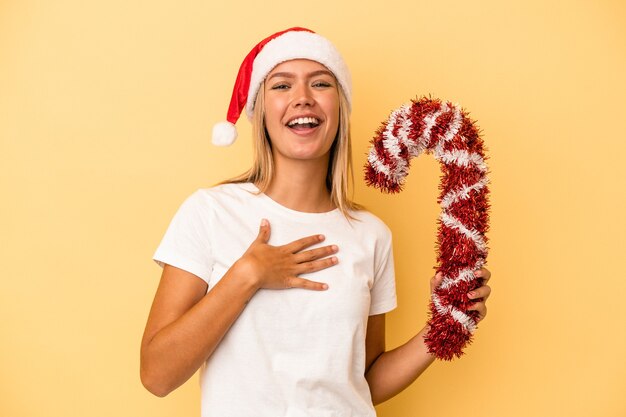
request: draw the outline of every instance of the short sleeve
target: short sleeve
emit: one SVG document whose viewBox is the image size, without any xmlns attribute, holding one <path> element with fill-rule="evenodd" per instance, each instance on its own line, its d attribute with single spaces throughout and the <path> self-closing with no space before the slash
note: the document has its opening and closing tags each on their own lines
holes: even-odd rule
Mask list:
<svg viewBox="0 0 626 417">
<path fill-rule="evenodd" d="M 182 269 L 199 277 L 208 283 L 210 278 L 213 265 L 213 259 L 210 241 L 210 205 L 201 191 L 197 191 L 184 201 L 173 218 L 164 236 L 153 257 L 154 261 L 162 267 L 166 264 Z"/>
<path fill-rule="evenodd" d="M 388 228 L 385 228 L 385 235 L 376 247 L 375 260 L 375 273 L 373 286 L 370 291 L 371 297 L 371 301 L 369 315 L 374 315 L 389 312 L 397 307 L 397 300 L 396 291 L 394 262 L 391 233 Z"/>
</svg>

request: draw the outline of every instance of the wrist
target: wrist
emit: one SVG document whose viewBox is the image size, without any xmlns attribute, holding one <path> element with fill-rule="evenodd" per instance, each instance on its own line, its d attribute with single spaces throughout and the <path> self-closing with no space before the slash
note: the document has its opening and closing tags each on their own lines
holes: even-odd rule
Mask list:
<svg viewBox="0 0 626 417">
<path fill-rule="evenodd" d="M 261 288 L 260 281 L 257 277 L 257 274 L 254 273 L 254 269 L 246 259 L 240 258 L 233 264 L 229 271 L 236 282 L 246 291 L 251 293 L 251 295 Z"/>
<path fill-rule="evenodd" d="M 419 349 L 422 351 L 429 357 L 434 361 L 436 357 L 435 357 L 434 353 L 430 352 L 430 349 L 429 349 L 425 339 L 430 330 L 430 325 L 428 324 L 427 323 L 417 335 L 417 339 L 419 340 Z"/>
</svg>

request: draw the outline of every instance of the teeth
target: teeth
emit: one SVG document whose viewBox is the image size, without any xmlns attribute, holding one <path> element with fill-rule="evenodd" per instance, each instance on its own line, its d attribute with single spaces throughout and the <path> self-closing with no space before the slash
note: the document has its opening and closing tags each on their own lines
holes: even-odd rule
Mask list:
<svg viewBox="0 0 626 417">
<path fill-rule="evenodd" d="M 319 124 L 319 120 L 315 118 L 311 117 L 300 117 L 302 118 L 297 118 L 293 120 L 291 120 L 288 124 L 288 126 L 293 126 L 297 124 Z"/>
</svg>

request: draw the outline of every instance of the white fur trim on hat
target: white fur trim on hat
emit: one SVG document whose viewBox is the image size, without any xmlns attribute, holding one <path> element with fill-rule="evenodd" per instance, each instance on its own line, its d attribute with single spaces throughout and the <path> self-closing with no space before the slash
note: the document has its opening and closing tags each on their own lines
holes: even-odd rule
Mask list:
<svg viewBox="0 0 626 417">
<path fill-rule="evenodd" d="M 331 42 L 318 34 L 304 31 L 295 31 L 285 33 L 267 43 L 257 56 L 254 62 L 246 104 L 246 115 L 252 120 L 256 96 L 261 84 L 274 67 L 283 62 L 295 59 L 307 59 L 318 62 L 325 66 L 335 75 L 345 94 L 349 107 L 351 107 L 351 94 L 352 90 L 350 73 L 341 55 Z"/>
</svg>

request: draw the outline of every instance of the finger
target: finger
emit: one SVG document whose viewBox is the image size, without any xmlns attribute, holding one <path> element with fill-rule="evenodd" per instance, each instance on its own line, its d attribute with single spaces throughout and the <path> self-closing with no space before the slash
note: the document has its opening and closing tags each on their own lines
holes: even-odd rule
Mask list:
<svg viewBox="0 0 626 417">
<path fill-rule="evenodd" d="M 334 256 L 314 261 L 301 263 L 295 266 L 293 270 L 295 275 L 299 275 L 305 273 L 310 273 L 319 271 L 330 267 L 338 263 L 338 258 Z"/>
<path fill-rule="evenodd" d="M 485 317 L 487 313 L 487 308 L 484 302 L 480 302 L 473 304 L 469 309 L 468 307 L 468 311 L 478 311 L 479 317 L 479 321 L 485 318 Z"/>
<path fill-rule="evenodd" d="M 481 269 L 474 271 L 474 276 L 478 278 L 482 278 L 484 283 L 485 283 L 489 280 L 491 276 L 491 272 L 485 268 L 481 268 Z"/>
<path fill-rule="evenodd" d="M 440 272 L 431 278 L 430 284 L 431 292 L 432 292 L 440 286 L 443 280 L 443 274 L 444 273 Z"/>
<path fill-rule="evenodd" d="M 294 258 L 297 263 L 300 263 L 312 261 L 334 254 L 338 251 L 338 247 L 335 245 L 331 245 L 323 247 L 305 251 L 300 252 L 295 255 Z"/>
<path fill-rule="evenodd" d="M 491 288 L 485 285 L 478 288 L 467 293 L 468 298 L 471 299 L 476 299 L 481 298 L 485 301 L 489 296 L 491 292 Z"/>
<path fill-rule="evenodd" d="M 285 288 L 298 288 L 310 290 L 321 291 L 329 289 L 327 284 L 313 281 L 298 277 L 291 277 L 286 280 L 286 284 Z"/>
<path fill-rule="evenodd" d="M 324 240 L 326 238 L 322 235 L 313 235 L 296 240 L 283 246 L 289 253 L 297 253 L 308 247 L 318 243 Z"/>
<path fill-rule="evenodd" d="M 267 243 L 269 240 L 271 232 L 271 230 L 269 222 L 267 219 L 263 218 L 261 221 L 261 223 L 258 234 L 256 240 L 261 243 Z"/>
</svg>

